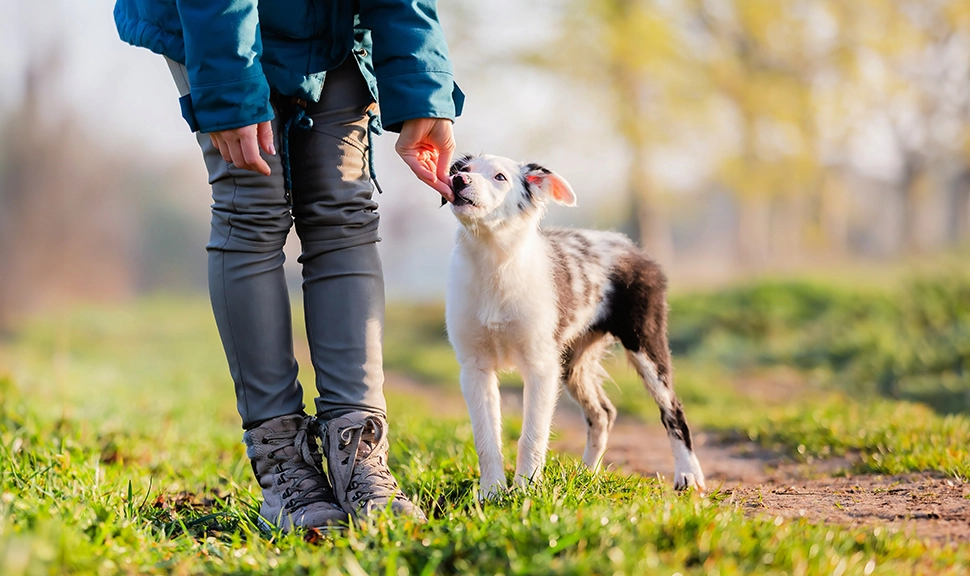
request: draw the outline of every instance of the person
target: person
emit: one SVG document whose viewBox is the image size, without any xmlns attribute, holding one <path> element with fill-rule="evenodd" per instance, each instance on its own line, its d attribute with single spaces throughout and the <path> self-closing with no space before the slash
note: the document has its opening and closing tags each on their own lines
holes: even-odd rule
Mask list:
<svg viewBox="0 0 970 576">
<path fill-rule="evenodd" d="M 383 129 L 399 133 L 395 148 L 414 174 L 448 200 L 453 199 L 447 172 L 455 149 L 451 125 L 461 111 L 464 96 L 455 82 L 434 0 L 361 0 L 357 2 L 310 0 L 118 0 L 113 13 L 121 39 L 165 56 L 179 90 L 182 115 L 198 136 L 212 189 L 211 232 L 207 247 L 210 299 L 234 384 L 248 455 L 264 497 L 259 515 L 285 530 L 343 522 L 385 509 L 423 521 L 424 513 L 404 496 L 388 467 L 388 429 L 383 391 L 382 342 L 384 283 L 377 249 L 379 217 L 373 195 L 372 137 Z M 283 270 L 285 240 L 294 221 L 300 241 L 305 319 L 317 390 L 315 419 L 305 413 L 293 350 L 290 306 Z"/>
</svg>

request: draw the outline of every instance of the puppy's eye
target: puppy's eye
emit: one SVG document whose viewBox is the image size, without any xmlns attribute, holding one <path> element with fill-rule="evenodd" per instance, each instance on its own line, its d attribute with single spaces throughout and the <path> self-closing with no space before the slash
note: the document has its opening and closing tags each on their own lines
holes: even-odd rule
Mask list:
<svg viewBox="0 0 970 576">
<path fill-rule="evenodd" d="M 459 172 L 466 172 L 464 173 L 470 172 L 470 169 L 468 165 L 464 165 L 466 166 L 462 166 L 459 170 Z"/>
<path fill-rule="evenodd" d="M 499 181 L 503 181 L 503 182 L 507 180 L 505 175 L 501 173 L 499 173 L 494 176 L 495 180 Z"/>
</svg>

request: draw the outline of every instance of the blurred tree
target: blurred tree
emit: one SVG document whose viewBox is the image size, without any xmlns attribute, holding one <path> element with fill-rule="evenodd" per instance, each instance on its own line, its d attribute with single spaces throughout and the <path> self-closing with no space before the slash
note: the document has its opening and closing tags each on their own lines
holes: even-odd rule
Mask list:
<svg viewBox="0 0 970 576">
<path fill-rule="evenodd" d="M 86 136 L 68 110 L 54 100 L 60 95 L 61 49 L 60 45 L 33 52 L 25 70 L 24 91 L 19 104 L 0 120 L 0 268 L 0 328 L 43 306 L 52 306 L 76 297 L 113 298 L 127 293 L 131 286 L 128 246 L 130 216 L 118 182 L 121 171 L 87 142 Z"/>
<path fill-rule="evenodd" d="M 672 233 L 661 186 L 649 169 L 652 153 L 657 142 L 671 141 L 675 124 L 665 116 L 674 109 L 690 108 L 693 102 L 682 73 L 691 69 L 682 66 L 675 24 L 655 5 L 635 0 L 573 0 L 565 9 L 562 30 L 551 47 L 544 47 L 527 59 L 538 65 L 562 72 L 589 85 L 598 86 L 608 99 L 606 115 L 629 150 L 630 160 L 627 178 L 634 215 L 641 243 L 659 261 L 669 264 L 673 257 Z"/>
<path fill-rule="evenodd" d="M 965 175 L 970 165 L 967 143 L 970 139 L 970 3 L 958 0 L 913 1 L 897 0 L 867 0 L 851 3 L 829 1 L 829 7 L 841 23 L 840 35 L 854 64 L 844 83 L 842 98 L 853 99 L 853 108 L 866 110 L 867 114 L 855 115 L 863 121 L 854 128 L 859 131 L 871 128 L 874 117 L 889 125 L 893 150 L 899 161 L 899 169 L 894 185 L 899 211 L 895 234 L 897 250 L 912 252 L 927 246 L 923 222 L 930 221 L 930 227 L 946 231 L 936 241 L 955 241 L 966 233 L 968 188 Z M 950 215 L 929 219 L 921 217 L 929 210 Z"/>
<path fill-rule="evenodd" d="M 897 159 L 898 173 L 880 175 L 891 180 L 899 198 L 897 249 L 914 249 L 918 243 L 920 222 L 947 229 L 947 240 L 967 235 L 970 173 L 970 3 L 965 0 L 779 0 L 572 0 L 565 8 L 561 30 L 552 45 L 543 48 L 531 61 L 596 87 L 609 98 L 616 131 L 630 150 L 629 184 L 644 246 L 668 262 L 672 252 L 664 189 L 651 168 L 658 153 L 691 137 L 714 141 L 715 168 L 707 180 L 732 192 L 738 206 L 737 243 L 739 262 L 753 268 L 796 259 L 809 247 L 803 237 L 816 238 L 815 247 L 839 254 L 850 248 L 849 176 L 860 171 L 852 153 L 861 146 L 873 148 L 872 135 L 878 125 L 889 125 L 893 149 L 877 152 Z M 887 226 L 868 216 L 865 227 Z M 945 216 L 927 218 L 929 207 Z"/>
</svg>

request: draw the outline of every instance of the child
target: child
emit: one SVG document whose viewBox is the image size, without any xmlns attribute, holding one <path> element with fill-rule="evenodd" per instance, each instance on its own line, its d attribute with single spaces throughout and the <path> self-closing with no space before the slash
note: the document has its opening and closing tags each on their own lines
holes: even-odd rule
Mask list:
<svg viewBox="0 0 970 576">
<path fill-rule="evenodd" d="M 197 136 L 207 167 L 213 196 L 211 230 L 208 246 L 210 298 L 234 383 L 249 458 L 265 498 L 259 514 L 283 529 L 329 525 L 385 508 L 423 520 L 425 515 L 401 493 L 387 466 L 388 443 L 383 384 L 381 339 L 384 308 L 383 274 L 377 250 L 379 216 L 372 195 L 371 137 L 382 129 L 401 132 L 395 148 L 416 175 L 450 201 L 452 194 L 447 173 L 454 150 L 451 123 L 461 111 L 463 96 L 453 80 L 447 47 L 437 18 L 435 0 L 362 0 L 355 2 L 312 0 L 118 0 L 114 14 L 121 39 L 165 56 L 180 92 L 181 112 Z M 283 270 L 283 245 L 293 221 L 301 241 L 306 325 L 317 385 L 316 418 L 306 416 L 293 352 L 290 308 Z M 328 465 L 324 475 L 317 446 L 319 440 Z"/>
</svg>

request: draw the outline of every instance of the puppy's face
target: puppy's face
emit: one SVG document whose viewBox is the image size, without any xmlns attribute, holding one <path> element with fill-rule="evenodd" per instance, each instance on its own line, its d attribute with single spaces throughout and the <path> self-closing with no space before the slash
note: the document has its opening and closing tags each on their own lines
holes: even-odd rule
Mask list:
<svg viewBox="0 0 970 576">
<path fill-rule="evenodd" d="M 506 223 L 525 222 L 542 213 L 542 209 L 549 200 L 571 206 L 576 204 L 575 194 L 567 182 L 558 175 L 539 165 L 519 163 L 506 158 L 489 155 L 461 157 L 451 168 L 452 184 L 455 199 L 451 210 L 466 228 L 483 224 L 490 226 Z"/>
</svg>

